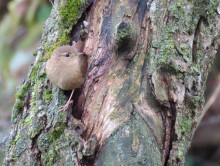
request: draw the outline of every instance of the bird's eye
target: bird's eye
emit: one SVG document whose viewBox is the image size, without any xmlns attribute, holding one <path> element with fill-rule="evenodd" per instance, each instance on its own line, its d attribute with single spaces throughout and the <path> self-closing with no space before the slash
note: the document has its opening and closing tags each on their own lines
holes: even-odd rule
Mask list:
<svg viewBox="0 0 220 166">
<path fill-rule="evenodd" d="M 70 55 L 67 53 L 64 54 L 65 57 L 69 57 Z"/>
</svg>

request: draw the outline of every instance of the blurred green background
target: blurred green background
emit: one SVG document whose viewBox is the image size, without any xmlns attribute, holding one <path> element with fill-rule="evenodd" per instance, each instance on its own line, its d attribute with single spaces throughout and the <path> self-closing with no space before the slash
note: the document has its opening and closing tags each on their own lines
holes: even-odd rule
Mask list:
<svg viewBox="0 0 220 166">
<path fill-rule="evenodd" d="M 44 23 L 48 17 L 50 13 L 52 5 L 48 0 L 0 0 L 0 164 L 1 166 L 4 157 L 5 143 L 4 143 L 10 131 L 10 114 L 15 100 L 15 96 L 16 86 L 22 82 L 26 78 L 29 67 L 34 60 L 33 54 L 37 49 L 39 45 Z"/>
</svg>

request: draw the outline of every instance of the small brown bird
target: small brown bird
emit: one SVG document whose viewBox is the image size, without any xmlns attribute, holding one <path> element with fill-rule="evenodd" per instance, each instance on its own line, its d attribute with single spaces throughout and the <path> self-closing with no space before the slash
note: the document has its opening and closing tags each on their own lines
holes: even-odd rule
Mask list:
<svg viewBox="0 0 220 166">
<path fill-rule="evenodd" d="M 71 101 L 72 96 L 74 92 L 74 89 L 78 88 L 84 83 L 86 75 L 88 64 L 88 62 L 86 54 L 77 51 L 73 46 L 66 45 L 57 48 L 54 50 L 50 58 L 46 63 L 46 72 L 49 79 L 52 84 L 64 90 L 72 90 L 72 92 L 69 99 L 66 104 L 63 108 L 62 110 L 66 110 L 68 108 Z"/>
</svg>

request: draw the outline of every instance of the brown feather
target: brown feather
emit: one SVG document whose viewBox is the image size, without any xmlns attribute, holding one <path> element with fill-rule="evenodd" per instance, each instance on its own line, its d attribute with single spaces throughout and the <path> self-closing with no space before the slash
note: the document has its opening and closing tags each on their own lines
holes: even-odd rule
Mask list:
<svg viewBox="0 0 220 166">
<path fill-rule="evenodd" d="M 87 56 L 82 54 L 78 54 L 74 47 L 67 45 L 66 46 L 62 46 L 55 49 L 52 54 L 50 59 L 46 62 L 46 72 L 49 79 L 51 83 L 57 86 L 62 89 L 67 90 L 71 90 L 79 87 L 84 83 L 86 75 L 88 64 Z M 69 57 L 64 56 L 68 53 Z"/>
</svg>

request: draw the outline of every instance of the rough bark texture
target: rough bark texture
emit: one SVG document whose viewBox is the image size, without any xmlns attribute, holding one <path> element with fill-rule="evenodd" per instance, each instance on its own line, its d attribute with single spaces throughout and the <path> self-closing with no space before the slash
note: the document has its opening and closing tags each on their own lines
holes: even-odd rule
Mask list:
<svg viewBox="0 0 220 166">
<path fill-rule="evenodd" d="M 113 165 L 183 165 L 185 156 L 188 149 L 193 132 L 196 126 L 204 104 L 205 81 L 216 52 L 220 26 L 219 5 L 219 0 L 205 0 L 195 1 L 179 0 L 127 0 L 123 1 L 111 0 L 84 1 L 80 0 L 55 0 L 51 14 L 46 23 L 40 48 L 36 51 L 36 60 L 30 70 L 28 78 L 18 89 L 12 117 L 13 126 L 10 136 L 5 165 Z M 83 31 L 81 27 L 83 20 L 88 22 L 88 35 L 84 41 L 84 52 L 90 56 L 88 74 L 86 81 L 82 88 L 75 91 L 73 99 L 75 105 L 67 112 L 58 112 L 60 106 L 65 103 L 66 98 L 62 90 L 50 85 L 45 74 L 45 61 L 50 57 L 52 50 L 58 46 L 76 41 L 82 36 Z"/>
</svg>

